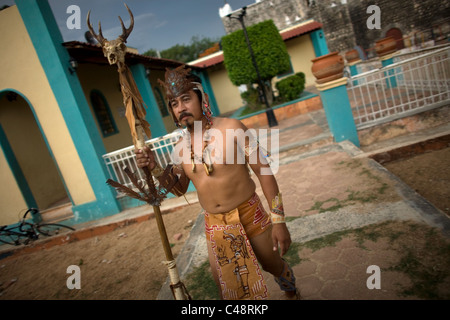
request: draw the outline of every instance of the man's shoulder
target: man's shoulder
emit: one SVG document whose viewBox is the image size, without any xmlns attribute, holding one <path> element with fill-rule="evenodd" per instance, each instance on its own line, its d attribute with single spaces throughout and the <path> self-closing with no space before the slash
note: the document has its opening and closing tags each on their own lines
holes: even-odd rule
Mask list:
<svg viewBox="0 0 450 320">
<path fill-rule="evenodd" d="M 224 118 L 220 117 L 216 118 L 216 119 L 218 127 L 224 129 L 240 129 L 238 128 L 244 129 L 246 128 L 244 124 L 239 120 L 234 118 Z"/>
</svg>

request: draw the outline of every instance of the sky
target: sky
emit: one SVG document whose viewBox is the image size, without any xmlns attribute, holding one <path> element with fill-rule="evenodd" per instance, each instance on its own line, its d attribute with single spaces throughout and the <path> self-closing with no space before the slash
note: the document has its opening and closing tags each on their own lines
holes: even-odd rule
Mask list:
<svg viewBox="0 0 450 320">
<path fill-rule="evenodd" d="M 86 20 L 87 12 L 91 10 L 90 20 L 96 32 L 98 29 L 98 23 L 100 19 L 104 37 L 111 40 L 117 38 L 121 33 L 121 28 L 118 16 L 121 16 L 127 28 L 129 24 L 129 15 L 124 5 L 125 1 L 133 13 L 135 22 L 135 26 L 127 41 L 127 45 L 137 49 L 141 54 L 150 49 L 162 50 L 167 49 L 177 44 L 189 44 L 193 36 L 206 37 L 213 39 L 219 38 L 225 35 L 225 30 L 219 15 L 219 8 L 224 6 L 225 0 L 52 0 L 48 0 L 65 42 L 74 40 L 86 42 L 84 35 L 87 30 Z M 80 29 L 69 29 L 66 21 L 75 22 L 70 17 L 75 13 L 72 11 L 66 12 L 70 5 L 77 5 L 80 10 Z M 232 9 L 237 10 L 244 6 L 252 4 L 256 0 L 226 0 Z M 4 5 L 15 5 L 15 0 L 0 0 L 0 8 Z"/>
</svg>

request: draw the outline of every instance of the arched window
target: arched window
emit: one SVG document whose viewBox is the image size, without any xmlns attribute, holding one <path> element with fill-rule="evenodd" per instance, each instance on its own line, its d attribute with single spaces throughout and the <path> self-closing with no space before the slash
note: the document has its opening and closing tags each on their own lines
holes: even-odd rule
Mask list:
<svg viewBox="0 0 450 320">
<path fill-rule="evenodd" d="M 393 37 L 396 41 L 396 46 L 397 50 L 400 50 L 406 47 L 404 45 L 403 36 L 401 30 L 397 28 L 390 28 L 386 33 L 386 37 Z"/>
<path fill-rule="evenodd" d="M 90 94 L 90 98 L 93 109 L 101 131 L 104 137 L 107 137 L 114 134 L 118 133 L 118 130 L 113 118 L 108 104 L 105 98 L 102 93 L 96 90 L 92 90 Z"/>
<path fill-rule="evenodd" d="M 155 98 L 157 103 L 162 117 L 168 116 L 169 114 L 164 98 L 159 88 L 155 87 L 154 86 Z"/>
</svg>

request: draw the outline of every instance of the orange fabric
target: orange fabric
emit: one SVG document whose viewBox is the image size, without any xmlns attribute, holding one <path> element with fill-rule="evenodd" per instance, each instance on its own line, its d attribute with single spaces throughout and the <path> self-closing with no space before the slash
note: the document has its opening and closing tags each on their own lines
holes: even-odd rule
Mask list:
<svg viewBox="0 0 450 320">
<path fill-rule="evenodd" d="M 151 138 L 151 133 L 149 124 L 145 119 L 146 112 L 142 96 L 141 96 L 134 80 L 131 73 L 130 69 L 125 65 L 122 70 L 119 70 L 119 80 L 121 87 L 123 98 L 123 102 L 126 110 L 125 115 L 127 119 L 130 129 L 131 134 L 133 139 L 133 143 L 136 147 L 138 139 L 138 135 L 136 131 L 136 117 L 140 122 L 140 124 L 148 138 Z"/>
<path fill-rule="evenodd" d="M 205 216 L 206 238 L 210 243 L 216 262 L 216 267 L 222 292 L 223 298 L 235 300 L 240 299 L 244 300 L 263 299 L 268 299 L 268 291 L 256 257 L 250 244 L 249 237 L 253 237 L 265 231 L 271 224 L 270 217 L 265 211 L 256 192 L 251 198 L 243 203 L 237 208 L 229 212 L 221 214 L 209 214 L 205 211 Z"/>
</svg>

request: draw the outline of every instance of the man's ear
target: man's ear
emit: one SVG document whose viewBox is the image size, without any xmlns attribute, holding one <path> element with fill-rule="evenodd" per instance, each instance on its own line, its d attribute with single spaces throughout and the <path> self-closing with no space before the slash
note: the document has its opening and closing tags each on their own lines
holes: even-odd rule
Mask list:
<svg viewBox="0 0 450 320">
<path fill-rule="evenodd" d="M 209 106 L 210 105 L 209 101 L 209 97 L 207 93 L 205 91 L 204 95 L 205 95 L 206 102 Z"/>
</svg>

